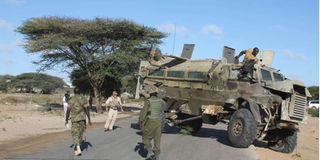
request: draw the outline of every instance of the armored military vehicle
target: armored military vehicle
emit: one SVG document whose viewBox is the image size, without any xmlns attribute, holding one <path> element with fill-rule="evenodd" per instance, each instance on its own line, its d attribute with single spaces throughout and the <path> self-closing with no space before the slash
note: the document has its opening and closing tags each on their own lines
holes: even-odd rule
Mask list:
<svg viewBox="0 0 320 160">
<path fill-rule="evenodd" d="M 185 46 L 181 57 L 160 55 L 156 61 L 150 60 L 141 63 L 140 74 L 140 83 L 138 89 L 146 91 L 149 85 L 157 88 L 157 89 L 165 91 L 164 98 L 167 102 L 166 117 L 171 126 L 178 126 L 189 133 L 194 134 L 201 129 L 202 123 L 206 123 L 215 124 L 219 122 L 223 122 L 228 124 L 228 138 L 230 142 L 234 147 L 245 148 L 252 144 L 254 140 L 267 141 L 271 149 L 281 152 L 289 153 L 293 151 L 297 143 L 297 133 L 299 130 L 299 124 L 305 120 L 306 114 L 307 99 L 310 94 L 303 83 L 293 80 L 288 79 L 276 69 L 269 66 L 274 54 L 270 51 L 260 52 L 257 57 L 261 58 L 259 63 L 255 64 L 254 69 L 253 77 L 249 78 L 239 78 L 239 71 L 242 65 L 234 59 L 235 49 L 229 47 L 225 47 L 223 53 L 223 58 L 220 60 L 211 59 L 199 60 L 190 60 L 194 45 L 190 44 Z"/>
</svg>

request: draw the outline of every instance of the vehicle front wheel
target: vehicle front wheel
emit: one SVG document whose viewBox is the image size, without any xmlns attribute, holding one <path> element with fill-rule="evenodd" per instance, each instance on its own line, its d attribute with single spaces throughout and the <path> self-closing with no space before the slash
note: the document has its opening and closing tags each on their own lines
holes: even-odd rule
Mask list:
<svg viewBox="0 0 320 160">
<path fill-rule="evenodd" d="M 250 111 L 247 109 L 243 108 L 234 112 L 231 117 L 228 127 L 228 138 L 231 143 L 232 146 L 240 148 L 246 148 L 250 146 L 256 138 L 257 134 L 257 123 L 254 118 Z"/>
<path fill-rule="evenodd" d="M 281 139 L 280 139 L 276 142 L 268 142 L 269 148 L 275 151 L 286 153 L 292 153 L 294 150 L 297 144 L 297 132 L 292 132 L 292 133 L 286 136 Z"/>
</svg>

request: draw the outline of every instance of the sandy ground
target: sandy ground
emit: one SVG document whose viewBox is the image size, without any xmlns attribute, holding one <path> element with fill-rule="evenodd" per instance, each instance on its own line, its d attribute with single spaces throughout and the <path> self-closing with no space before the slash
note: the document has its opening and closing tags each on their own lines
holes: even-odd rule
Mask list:
<svg viewBox="0 0 320 160">
<path fill-rule="evenodd" d="M 307 124 L 302 124 L 300 127 L 300 131 L 298 134 L 298 144 L 295 151 L 294 152 L 290 154 L 286 154 L 273 151 L 267 148 L 257 147 L 256 148 L 261 160 L 318 160 L 319 158 L 319 118 L 309 117 L 308 120 Z"/>
</svg>

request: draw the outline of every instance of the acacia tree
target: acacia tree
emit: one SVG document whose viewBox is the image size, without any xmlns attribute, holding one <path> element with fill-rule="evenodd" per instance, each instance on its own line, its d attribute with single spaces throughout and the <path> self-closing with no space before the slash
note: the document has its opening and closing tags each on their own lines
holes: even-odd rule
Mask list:
<svg viewBox="0 0 320 160">
<path fill-rule="evenodd" d="M 154 28 L 143 26 L 128 20 L 118 19 L 112 19 L 96 18 L 92 20 L 58 17 L 42 17 L 38 18 L 32 18 L 24 22 L 16 31 L 24 35 L 25 39 L 25 48 L 28 53 L 35 53 L 40 54 L 40 60 L 34 63 L 40 65 L 40 69 L 51 69 L 60 64 L 63 68 L 76 69 L 80 69 L 85 72 L 98 100 L 98 108 L 101 109 L 101 90 L 106 76 L 111 77 L 115 77 L 118 72 L 122 72 L 124 67 L 116 68 L 114 67 L 129 65 L 137 62 L 137 58 L 145 56 L 145 52 L 140 51 L 146 48 L 151 48 L 153 45 L 161 43 L 161 39 L 166 36 Z"/>
<path fill-rule="evenodd" d="M 93 90 L 90 84 L 89 79 L 87 75 L 84 71 L 80 70 L 73 70 L 71 73 L 70 78 L 73 86 L 75 86 L 80 93 L 91 94 L 91 95 L 93 94 Z M 101 95 L 104 97 L 106 97 L 111 95 L 112 91 L 116 90 L 117 92 L 121 88 L 121 84 L 117 78 L 113 78 L 106 76 L 103 84 L 101 88 Z"/>
<path fill-rule="evenodd" d="M 59 88 L 61 89 L 66 85 L 62 79 L 58 77 L 52 76 L 46 74 L 40 73 L 25 73 L 18 75 L 13 78 L 12 77 L 12 82 L 11 82 L 9 87 L 18 89 L 19 88 L 25 88 L 27 93 L 31 93 L 37 88 L 42 90 L 40 91 L 44 94 L 50 94 L 54 91 Z"/>
</svg>

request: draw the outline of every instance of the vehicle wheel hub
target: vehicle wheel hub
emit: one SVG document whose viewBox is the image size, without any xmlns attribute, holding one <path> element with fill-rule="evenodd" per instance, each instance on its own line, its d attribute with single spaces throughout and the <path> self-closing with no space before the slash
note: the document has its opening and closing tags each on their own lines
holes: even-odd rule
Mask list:
<svg viewBox="0 0 320 160">
<path fill-rule="evenodd" d="M 236 136 L 240 136 L 242 134 L 243 130 L 243 125 L 242 121 L 239 120 L 235 122 L 233 128 L 233 134 Z"/>
</svg>

